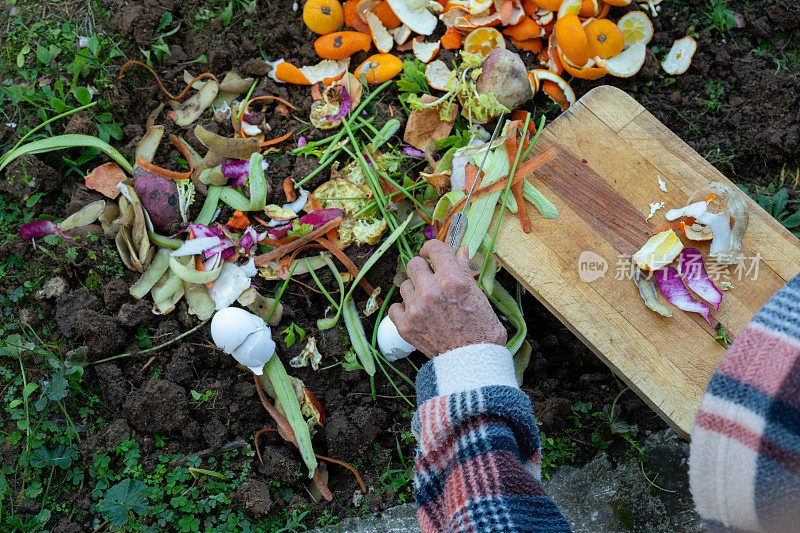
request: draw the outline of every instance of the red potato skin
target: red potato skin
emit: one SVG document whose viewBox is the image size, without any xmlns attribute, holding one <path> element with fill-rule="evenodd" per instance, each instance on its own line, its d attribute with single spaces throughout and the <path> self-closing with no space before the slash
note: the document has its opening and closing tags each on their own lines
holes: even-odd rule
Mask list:
<svg viewBox="0 0 800 533">
<path fill-rule="evenodd" d="M 182 221 L 179 210 L 179 201 L 177 187 L 174 181 L 148 172 L 137 166 L 134 170 L 134 189 L 148 214 L 156 230 L 167 235 L 171 235 L 179 231 L 182 227 Z"/>
<path fill-rule="evenodd" d="M 476 86 L 478 92 L 483 94 L 490 93 L 494 94 L 499 103 L 512 111 L 520 107 L 531 98 L 530 83 L 527 70 L 524 63 L 518 54 L 505 49 L 496 48 L 489 52 L 482 67 L 482 72 L 477 81 Z"/>
</svg>

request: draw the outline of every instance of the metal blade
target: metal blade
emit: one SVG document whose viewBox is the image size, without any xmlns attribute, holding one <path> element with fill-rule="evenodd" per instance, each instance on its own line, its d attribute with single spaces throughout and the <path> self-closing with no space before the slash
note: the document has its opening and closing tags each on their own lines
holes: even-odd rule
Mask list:
<svg viewBox="0 0 800 533">
<path fill-rule="evenodd" d="M 465 204 L 461 213 L 457 213 L 453 215 L 446 239 L 446 241 L 455 251 L 459 248 L 468 227 L 468 219 L 467 212 L 469 208 L 469 202 L 479 180 L 482 169 L 491 150 L 491 146 L 498 134 L 505 113 L 503 112 L 499 117 L 496 125 L 490 139 L 487 144 L 487 149 L 479 167 L 474 181 L 466 198 Z"/>
</svg>

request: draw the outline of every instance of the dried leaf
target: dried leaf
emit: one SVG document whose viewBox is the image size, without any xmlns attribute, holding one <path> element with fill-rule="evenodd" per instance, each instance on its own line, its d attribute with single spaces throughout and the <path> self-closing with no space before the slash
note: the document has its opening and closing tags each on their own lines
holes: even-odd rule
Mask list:
<svg viewBox="0 0 800 533">
<path fill-rule="evenodd" d="M 413 110 L 409 115 L 404 135 L 404 141 L 418 149 L 425 151 L 431 142 L 446 138 L 450 133 L 453 127 L 458 111 L 457 106 L 450 106 L 450 120 L 444 121 L 440 116 L 441 105 L 419 110 Z M 430 95 L 422 95 L 420 99 L 423 103 L 430 103 L 438 99 Z"/>
<path fill-rule="evenodd" d="M 99 166 L 86 176 L 85 183 L 88 188 L 99 192 L 108 198 L 115 199 L 120 193 L 116 185 L 126 179 L 124 171 L 115 163 L 110 162 Z"/>
</svg>

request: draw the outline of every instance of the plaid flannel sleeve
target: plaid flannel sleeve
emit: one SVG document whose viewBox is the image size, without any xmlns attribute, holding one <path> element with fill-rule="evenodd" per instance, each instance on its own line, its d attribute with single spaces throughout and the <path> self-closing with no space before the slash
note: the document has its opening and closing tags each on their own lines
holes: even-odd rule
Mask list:
<svg viewBox="0 0 800 533">
<path fill-rule="evenodd" d="M 701 402 L 692 434 L 690 454 L 690 485 L 698 513 L 708 521 L 709 529 L 783 532 L 800 531 L 800 275 L 778 290 L 740 333 L 721 360 Z"/>
<path fill-rule="evenodd" d="M 518 386 L 511 353 L 503 347 L 491 344 L 476 344 L 447 352 L 428 362 L 417 375 L 418 409 L 412 420 L 412 429 L 417 439 L 414 492 L 422 532 L 495 532 L 570 531 L 569 526 L 541 486 L 541 454 L 538 429 L 529 398 Z"/>
</svg>

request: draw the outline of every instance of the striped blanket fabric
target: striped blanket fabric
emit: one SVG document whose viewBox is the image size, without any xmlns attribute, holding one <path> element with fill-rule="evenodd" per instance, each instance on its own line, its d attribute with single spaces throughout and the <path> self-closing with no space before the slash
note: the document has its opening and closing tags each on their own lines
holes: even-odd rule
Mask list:
<svg viewBox="0 0 800 533">
<path fill-rule="evenodd" d="M 569 527 L 541 486 L 541 456 L 538 429 L 529 398 L 518 386 L 511 353 L 503 347 L 491 344 L 478 344 L 455 349 L 434 358 L 421 369 L 417 377 L 418 409 L 412 421 L 412 428 L 418 443 L 414 483 L 414 491 L 422 532 L 495 532 L 570 531 Z"/>
<path fill-rule="evenodd" d="M 692 436 L 690 459 L 690 484 L 698 513 L 707 520 L 710 529 L 780 532 L 800 532 L 800 275 L 778 290 L 740 333 L 722 359 L 701 402 Z"/>
</svg>

